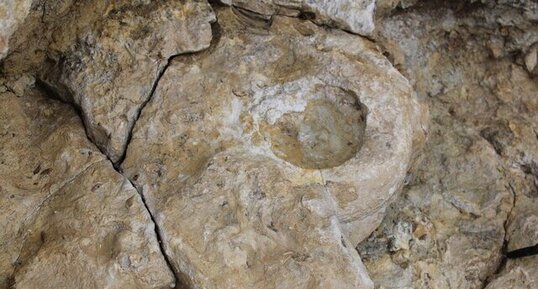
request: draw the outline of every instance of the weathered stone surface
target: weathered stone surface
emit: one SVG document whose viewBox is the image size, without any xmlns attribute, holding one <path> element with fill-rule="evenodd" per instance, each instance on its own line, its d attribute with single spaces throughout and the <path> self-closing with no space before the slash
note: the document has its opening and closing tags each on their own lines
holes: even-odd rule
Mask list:
<svg viewBox="0 0 538 289">
<path fill-rule="evenodd" d="M 200 54 L 174 59 L 159 83 L 154 97 L 145 109 L 136 125 L 122 168 L 143 194 L 162 232 L 165 248 L 175 268 L 193 288 L 371 288 L 371 284 L 353 247 L 377 226 L 389 201 L 400 187 L 411 159 L 415 138 L 423 131 L 408 82 L 376 50 L 372 43 L 345 32 L 321 28 L 307 21 L 275 16 L 271 27 L 266 30 L 244 25 L 241 19 L 226 7 L 219 12 L 220 38 L 214 47 Z"/>
<path fill-rule="evenodd" d="M 536 43 L 527 49 L 529 50 L 525 52 L 524 60 L 525 66 L 528 72 L 534 75 L 538 75 L 538 42 Z"/>
<path fill-rule="evenodd" d="M 515 168 L 512 172 L 514 176 L 513 188 L 517 193 L 511 215 L 507 223 L 507 235 L 506 237 L 507 243 L 506 250 L 511 251 L 533 246 L 538 244 L 538 174 L 536 171 L 532 172 L 527 171 L 524 164 L 522 172 L 517 172 Z"/>
<path fill-rule="evenodd" d="M 17 84 L 32 82 L 21 80 L 14 83 L 4 83 L 0 98 L 0 248 L 0 288 L 168 288 L 175 281 L 158 246 L 153 223 L 137 192 L 124 177 L 115 172 L 108 160 L 87 139 L 79 119 L 69 107 L 44 97 L 36 90 L 20 89 L 20 97 L 10 91 Z"/>
<path fill-rule="evenodd" d="M 381 22 L 383 18 L 387 16 L 397 8 L 406 9 L 411 7 L 417 4 L 418 0 L 376 0 L 376 4 L 375 17 L 377 21 Z"/>
<path fill-rule="evenodd" d="M 374 234 L 359 246 L 359 251 L 375 284 L 380 288 L 468 288 L 480 288 L 481 284 L 495 271 L 501 259 L 501 249 L 503 245 L 504 230 L 503 226 L 511 206 L 512 196 L 507 188 L 494 151 L 480 136 L 458 128 L 458 124 L 445 119 L 442 124 L 432 123 L 430 128 L 432 134 L 439 133 L 437 139 L 428 141 L 424 152 L 425 159 L 419 168 L 414 181 L 404 190 L 402 199 L 393 204 L 381 226 Z"/>
<path fill-rule="evenodd" d="M 28 62 L 45 49 L 47 64 L 33 69 L 41 70 L 39 77 L 55 89 L 62 98 L 80 107 L 89 136 L 112 161 L 117 162 L 122 158 L 128 137 L 141 108 L 149 98 L 155 83 L 170 57 L 179 54 L 199 51 L 208 47 L 212 38 L 211 23 L 216 19 L 207 1 L 117 1 L 108 5 L 106 1 L 87 0 L 78 2 L 60 1 L 52 5 L 45 2 L 40 10 L 34 11 L 45 24 L 36 26 L 32 33 L 45 34 L 36 40 L 29 36 L 20 45 L 30 46 L 20 55 L 15 55 L 7 66 L 21 66 L 20 62 Z"/>
<path fill-rule="evenodd" d="M 435 3 L 386 18 L 378 24 L 379 32 L 378 40 L 387 50 L 387 54 L 413 84 L 420 98 L 430 101 L 431 118 L 429 140 L 425 146 L 424 161 L 415 173 L 409 176 L 409 184 L 404 190 L 402 196 L 389 210 L 380 228 L 366 241 L 359 246 L 359 252 L 377 288 L 484 288 L 503 264 L 503 252 L 534 245 L 536 241 L 536 218 L 538 211 L 536 204 L 536 173 L 534 169 L 538 155 L 538 126 L 537 83 L 522 64 L 514 64 L 511 56 L 526 50 L 526 43 L 515 41 L 521 34 L 520 28 L 530 24 L 522 17 L 519 8 L 476 6 L 467 14 L 453 7 L 439 8 Z M 520 284 L 533 284 L 525 274 L 533 272 L 532 260 L 526 265 L 518 265 L 520 261 L 508 261 L 507 266 L 494 288 L 528 288 Z M 532 36 L 534 27 L 526 31 Z M 514 20 L 504 23 L 500 19 Z M 498 31 L 503 31 L 501 40 Z"/>
<path fill-rule="evenodd" d="M 496 279 L 489 283 L 485 289 L 530 289 L 538 287 L 538 256 L 524 258 L 515 260 L 509 260 L 506 266 Z"/>
<path fill-rule="evenodd" d="M 375 0 L 225 0 L 220 2 L 253 12 L 266 18 L 276 14 L 296 16 L 302 13 L 312 13 L 314 17 L 310 17 L 315 23 L 335 26 L 362 35 L 370 35 L 374 29 L 374 12 L 376 5 Z"/>
<path fill-rule="evenodd" d="M 18 26 L 22 23 L 30 11 L 30 7 L 32 3 L 32 0 L 1 0 L 0 3 L 0 60 L 4 58 L 9 50 L 9 40 L 13 33 L 17 30 Z"/>
<path fill-rule="evenodd" d="M 334 209 L 318 174 L 314 173 L 297 176 L 297 171 L 286 167 L 263 155 L 241 150 L 237 152 L 228 151 L 215 155 L 195 183 L 179 192 L 179 196 L 170 196 L 159 210 L 157 219 L 164 233 L 165 250 L 170 255 L 177 269 L 185 275 L 185 282 L 192 288 L 372 288 L 372 284 L 353 246 L 341 232 Z"/>
<path fill-rule="evenodd" d="M 153 224 L 141 198 L 127 180 L 114 170 L 105 156 L 86 139 L 79 120 L 67 106 L 47 99 L 33 89 L 33 76 L 9 78 L 22 72 L 34 74 L 42 86 L 79 108 L 90 139 L 118 165 L 141 109 L 147 104 L 138 123 L 122 169 L 144 195 L 159 227 L 163 248 L 181 282 L 189 288 L 510 288 L 535 288 L 538 262 L 534 256 L 514 260 L 513 250 L 535 246 L 538 239 L 538 30 L 538 3 L 534 0 L 461 0 L 453 1 L 379 0 L 375 10 L 377 31 L 373 32 L 374 1 L 268 0 L 220 0 L 233 8 L 219 8 L 219 24 L 209 25 L 217 19 L 207 1 L 0 0 L 0 40 L 1 76 L 0 105 L 0 288 L 166 288 L 175 281 L 158 245 Z M 428 117 L 426 103 L 431 111 L 430 136 L 425 150 L 420 150 Z M 380 227 L 358 246 L 362 260 L 353 247 L 374 230 L 385 215 Z M 400 198 L 396 193 L 404 181 L 407 185 Z M 408 80 L 389 64 L 377 47 Z M 357 35 L 368 35 L 377 45 Z M 154 100 L 149 98 L 158 82 Z M 421 102 L 412 94 L 412 84 Z"/>
</svg>

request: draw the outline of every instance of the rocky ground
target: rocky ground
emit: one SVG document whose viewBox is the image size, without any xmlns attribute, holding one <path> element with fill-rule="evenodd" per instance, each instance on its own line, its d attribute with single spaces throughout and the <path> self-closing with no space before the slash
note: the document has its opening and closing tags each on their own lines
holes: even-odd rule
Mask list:
<svg viewBox="0 0 538 289">
<path fill-rule="evenodd" d="M 0 246 L 0 288 L 488 288 L 538 288 L 538 69 L 538 2 L 531 0 L 435 1 L 373 0 L 316 0 L 136 1 L 10 0 L 0 2 Z"/>
</svg>

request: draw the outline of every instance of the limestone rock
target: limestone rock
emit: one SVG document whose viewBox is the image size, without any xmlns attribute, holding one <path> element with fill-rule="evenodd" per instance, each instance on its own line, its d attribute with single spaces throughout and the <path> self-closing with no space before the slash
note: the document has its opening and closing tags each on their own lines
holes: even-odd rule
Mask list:
<svg viewBox="0 0 538 289">
<path fill-rule="evenodd" d="M 533 246 L 538 244 L 538 195 L 530 196 L 523 194 L 519 194 L 516 198 L 512 212 L 512 217 L 508 220 L 507 237 L 507 250 L 511 251 Z"/>
<path fill-rule="evenodd" d="M 538 287 L 538 256 L 524 258 L 515 260 L 509 260 L 506 266 L 501 273 L 484 288 L 486 289 L 529 289 Z"/>
<path fill-rule="evenodd" d="M 229 0 L 220 2 L 242 8 L 266 17 L 276 14 L 285 15 L 298 15 L 301 13 L 312 13 L 312 20 L 316 23 L 334 26 L 362 35 L 370 35 L 374 29 L 374 12 L 376 5 L 375 0 L 253 0 Z"/>
<path fill-rule="evenodd" d="M 215 155 L 198 177 L 197 182 L 180 192 L 178 197 L 170 196 L 158 211 L 157 219 L 163 230 L 165 248 L 179 272 L 185 274 L 185 282 L 192 288 L 372 288 L 372 284 L 353 246 L 342 233 L 330 199 L 321 183 L 319 174 L 296 175 L 298 171 L 284 167 L 263 155 L 241 151 L 237 152 L 227 151 Z"/>
<path fill-rule="evenodd" d="M 381 19 L 382 19 L 387 16 L 397 8 L 406 9 L 407 9 L 417 4 L 418 0 L 376 0 L 376 7 L 375 14 L 376 18 Z"/>
<path fill-rule="evenodd" d="M 389 208 L 382 224 L 358 249 L 375 285 L 380 288 L 484 288 L 503 264 L 504 252 L 532 245 L 536 242 L 537 191 L 536 180 L 538 106 L 536 100 L 537 83 L 526 71 L 524 65 L 514 63 L 509 56 L 527 45 L 516 46 L 513 36 L 519 35 L 518 26 L 504 26 L 498 23 L 482 21 L 484 16 L 500 15 L 497 19 L 512 19 L 516 23 L 523 23 L 519 9 L 509 9 L 505 6 L 492 9 L 487 5 L 475 7 L 472 12 L 461 14 L 452 7 L 439 7 L 438 2 L 393 15 L 380 22 L 378 40 L 387 49 L 386 53 L 413 84 L 420 98 L 429 102 L 431 116 L 429 139 L 423 152 L 424 160 L 410 176 L 400 198 Z M 533 284 L 525 274 L 532 272 L 532 261 L 519 269 L 516 261 L 508 260 L 506 279 L 515 284 Z M 498 37 L 498 30 L 503 30 L 503 43 L 495 58 L 491 57 L 491 37 Z M 527 288 L 498 283 L 500 288 Z"/>
<path fill-rule="evenodd" d="M 140 110 L 150 97 L 153 88 L 161 72 L 171 57 L 178 54 L 200 51 L 208 47 L 212 38 L 211 23 L 215 21 L 214 14 L 207 1 L 115 1 L 110 5 L 103 1 L 87 0 L 78 2 L 62 1 L 52 5 L 44 4 L 43 11 L 35 11 L 46 24 L 36 26 L 34 33 L 46 35 L 39 38 L 40 42 L 27 35 L 28 41 L 21 44 L 28 46 L 26 56 L 15 57 L 7 65 L 14 66 L 27 62 L 31 55 L 46 50 L 46 64 L 32 68 L 40 71 L 39 78 L 57 91 L 58 95 L 65 100 L 73 103 L 81 110 L 88 135 L 113 162 L 118 162 L 122 158 L 129 135 Z"/>
<path fill-rule="evenodd" d="M 166 252 L 177 272 L 181 272 L 185 283 L 194 288 L 371 288 L 371 284 L 353 247 L 377 226 L 388 203 L 401 186 L 412 156 L 415 137 L 422 129 L 409 84 L 368 41 L 348 33 L 319 27 L 308 21 L 276 16 L 267 30 L 244 24 L 244 15 L 236 16 L 230 8 L 223 8 L 218 14 L 220 38 L 214 46 L 203 53 L 175 58 L 159 82 L 155 95 L 145 109 L 136 125 L 122 168 L 143 194 L 162 232 Z"/>
<path fill-rule="evenodd" d="M 0 3 L 0 60 L 4 58 L 9 50 L 9 40 L 13 33 L 17 30 L 18 26 L 22 23 L 28 14 L 33 0 L 1 0 Z"/>
<path fill-rule="evenodd" d="M 0 1 L 0 288 L 167 288 L 175 285 L 191 289 L 312 288 L 413 288 L 462 289 L 536 288 L 537 257 L 515 258 L 511 251 L 537 245 L 538 236 L 538 47 L 538 3 L 534 0 L 378 0 L 220 0 L 217 16 L 206 0 L 116 0 L 38 0 Z M 74 109 L 48 98 L 58 98 L 72 105 Z M 427 145 L 421 149 L 429 126 Z"/>
<path fill-rule="evenodd" d="M 537 43 L 530 47 L 525 56 L 524 61 L 526 69 L 527 69 L 531 74 L 538 75 L 538 43 Z"/>
<path fill-rule="evenodd" d="M 109 162 L 87 139 L 79 119 L 69 107 L 43 97 L 38 91 L 25 89 L 24 96 L 16 96 L 8 90 L 0 93 L 0 226 L 2 230 L 0 237 L 0 288 L 168 288 L 175 281 L 159 249 L 152 221 L 137 192 L 126 179 L 115 171 Z"/>
</svg>

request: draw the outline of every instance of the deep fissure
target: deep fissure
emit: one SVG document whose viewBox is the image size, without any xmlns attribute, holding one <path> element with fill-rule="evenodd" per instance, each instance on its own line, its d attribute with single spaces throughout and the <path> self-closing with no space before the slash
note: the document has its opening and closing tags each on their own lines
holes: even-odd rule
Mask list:
<svg viewBox="0 0 538 289">
<path fill-rule="evenodd" d="M 105 152 L 89 137 L 88 130 L 84 121 L 84 115 L 80 107 L 75 102 L 67 101 L 61 97 L 56 89 L 40 79 L 36 77 L 36 88 L 41 91 L 46 95 L 51 98 L 69 106 L 73 109 L 79 118 L 81 124 L 84 129 L 86 138 L 102 153 L 112 165 L 115 171 L 122 175 L 137 191 L 141 199 L 142 204 L 150 217 L 150 219 L 154 226 L 154 230 L 160 251 L 169 269 L 173 273 L 175 288 L 182 289 L 186 289 L 190 288 L 187 284 L 181 283 L 182 278 L 180 278 L 181 272 L 174 267 L 164 247 L 161 230 L 152 212 L 147 204 L 144 194 L 140 190 L 128 177 L 124 175 L 121 165 L 125 158 L 127 153 L 128 147 L 131 141 L 134 128 L 144 109 L 152 100 L 161 79 L 174 59 L 180 56 L 187 57 L 205 52 L 215 47 L 219 40 L 221 35 L 220 28 L 216 20 L 211 26 L 213 36 L 210 45 L 206 48 L 200 51 L 177 54 L 168 58 L 163 68 L 159 71 L 158 75 L 153 84 L 149 95 L 141 105 L 131 126 L 130 126 L 124 149 L 118 162 L 113 162 L 109 155 Z"/>
<path fill-rule="evenodd" d="M 143 194 L 122 172 L 117 165 L 114 164 L 108 155 L 101 151 L 102 155 L 105 156 L 112 165 L 115 171 L 122 175 L 137 191 L 141 199 L 143 205 L 145 209 L 150 217 L 150 219 L 154 226 L 155 237 L 156 237 L 161 254 L 165 260 L 166 264 L 173 274 L 174 278 L 175 288 L 182 288 L 178 286 L 178 279 L 176 275 L 176 271 L 172 265 L 167 254 L 166 253 L 163 246 L 160 229 L 150 209 L 149 209 Z M 42 91 L 48 96 L 60 102 L 70 106 L 76 113 L 79 117 L 82 126 L 83 126 L 86 133 L 86 137 L 95 147 L 99 148 L 87 134 L 87 129 L 82 118 L 83 118 L 83 114 L 79 107 L 74 104 L 75 103 L 68 102 L 59 97 L 54 89 L 46 84 L 46 83 L 36 78 L 36 87 Z"/>
</svg>

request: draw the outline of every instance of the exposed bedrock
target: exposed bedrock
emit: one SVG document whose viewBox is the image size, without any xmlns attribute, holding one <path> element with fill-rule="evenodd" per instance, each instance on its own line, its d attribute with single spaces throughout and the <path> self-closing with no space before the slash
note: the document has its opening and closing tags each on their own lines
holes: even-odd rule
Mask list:
<svg viewBox="0 0 538 289">
<path fill-rule="evenodd" d="M 218 12 L 219 38 L 209 50 L 198 54 L 177 57 L 170 64 L 135 127 L 122 168 L 143 195 L 162 233 L 165 250 L 173 266 L 185 283 L 197 288 L 373 288 L 354 246 L 377 227 L 389 202 L 401 186 L 415 150 L 424 134 L 421 109 L 408 82 L 376 49 L 370 41 L 342 31 L 319 27 L 308 21 L 275 16 L 270 27 L 261 28 L 246 22 L 244 16 L 226 7 Z"/>
<path fill-rule="evenodd" d="M 72 103 L 81 111 L 88 136 L 114 163 L 121 161 L 133 126 L 141 110 L 150 97 L 154 86 L 171 57 L 179 54 L 199 51 L 208 47 L 212 38 L 211 23 L 215 21 L 214 13 L 206 1 L 116 1 L 112 2 L 93 0 L 76 1 L 64 0 L 60 1 L 34 1 L 34 8 L 27 20 L 27 27 L 13 39 L 13 54 L 4 62 L 4 67 L 16 72 L 38 71 L 37 77 L 55 90 L 57 95 L 64 100 Z"/>
<path fill-rule="evenodd" d="M 364 262 L 375 284 L 382 288 L 536 288 L 535 272 L 538 265 L 535 257 L 512 258 L 514 250 L 527 251 L 538 243 L 537 167 L 538 127 L 537 82 L 533 72 L 524 61 L 538 29 L 532 17 L 538 10 L 535 1 L 487 1 L 471 4 L 465 1 L 450 3 L 426 1 L 409 10 L 395 13 L 379 22 L 377 43 L 385 48 L 385 53 L 414 86 L 420 98 L 429 101 L 431 119 L 429 125 L 430 133 L 423 154 L 424 160 L 410 176 L 401 196 L 389 209 L 380 227 L 358 247 Z"/>
<path fill-rule="evenodd" d="M 94 0 L 0 0 L 0 275 L 0 288 L 120 288 L 265 289 L 280 288 L 393 289 L 408 288 L 516 289 L 537 287 L 538 213 L 538 4 L 537 0 L 354 0 L 133 0 L 102 1 Z"/>
<path fill-rule="evenodd" d="M 0 87 L 0 203 L 0 288 L 168 288 L 175 283 L 174 278 L 159 248 L 152 221 L 138 193 L 128 180 L 114 170 L 112 165 L 86 137 L 81 121 L 70 107 L 45 97 L 40 92 L 19 83 L 23 81 L 31 86 L 30 77 L 25 77 L 14 83 L 3 83 Z M 27 89 L 15 90 L 17 94 L 11 88 L 17 85 Z"/>
</svg>

